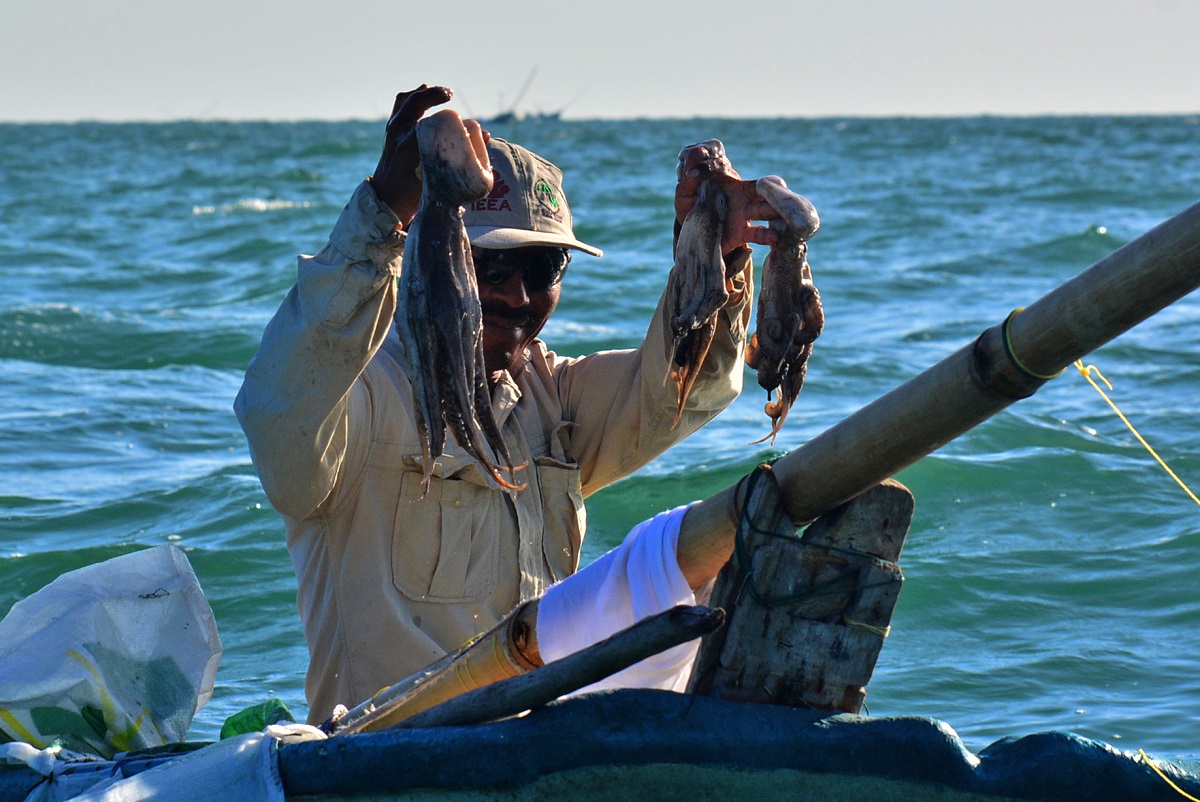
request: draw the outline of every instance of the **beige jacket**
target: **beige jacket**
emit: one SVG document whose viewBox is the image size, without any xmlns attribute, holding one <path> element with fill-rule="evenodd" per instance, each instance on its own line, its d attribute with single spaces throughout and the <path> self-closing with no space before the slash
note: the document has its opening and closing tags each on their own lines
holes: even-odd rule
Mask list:
<svg viewBox="0 0 1200 802">
<path fill-rule="evenodd" d="M 713 417 L 741 392 L 743 349 L 752 293 L 749 286 L 723 311 L 716 339 L 677 430 L 670 431 L 676 392 L 673 383 L 664 384 L 670 340 L 661 301 L 641 348 L 574 358 L 558 357 L 537 340 L 517 369 L 495 388 L 492 407 L 515 464 L 530 466 L 516 475 L 529 486 L 516 494 L 502 492 L 449 437 L 446 454 L 438 458 L 429 494 L 422 500 L 420 447 L 404 356 L 392 324 L 404 239 L 395 217 L 365 182 L 358 188 L 337 223 L 325 248 L 316 257 L 300 256 L 297 282 L 268 326 L 234 405 L 267 496 L 285 520 L 288 545 L 299 582 L 298 605 L 311 657 L 306 683 L 311 722 L 323 721 L 338 702 L 351 707 L 418 670 L 487 629 L 520 602 L 539 596 L 547 586 L 577 570 L 586 522 L 583 498 L 647 463 Z M 751 281 L 748 256 L 744 281 Z"/>
</svg>

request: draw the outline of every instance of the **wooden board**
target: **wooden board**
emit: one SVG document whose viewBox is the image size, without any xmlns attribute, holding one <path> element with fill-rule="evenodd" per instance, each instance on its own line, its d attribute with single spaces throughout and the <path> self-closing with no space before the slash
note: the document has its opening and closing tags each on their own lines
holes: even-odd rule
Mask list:
<svg viewBox="0 0 1200 802">
<path fill-rule="evenodd" d="M 887 480 L 815 521 L 799 538 L 783 507 L 770 466 L 763 466 L 746 482 L 744 513 L 734 556 L 718 576 L 708 604 L 725 609 L 730 620 L 725 628 L 704 639 L 688 690 L 694 693 L 732 699 L 859 713 L 904 578 L 897 563 L 915 506 L 910 492 L 898 482 Z"/>
</svg>

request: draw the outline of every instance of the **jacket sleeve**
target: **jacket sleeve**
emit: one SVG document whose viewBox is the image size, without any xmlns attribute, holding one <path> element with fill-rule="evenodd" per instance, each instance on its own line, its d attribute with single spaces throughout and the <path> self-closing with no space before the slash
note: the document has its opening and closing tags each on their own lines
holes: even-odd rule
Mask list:
<svg viewBox="0 0 1200 802">
<path fill-rule="evenodd" d="M 734 279 L 730 300 L 720 312 L 713 343 L 691 392 L 677 428 L 671 429 L 679 397 L 676 384 L 667 377 L 673 342 L 667 319 L 665 291 L 659 302 L 641 346 L 633 350 L 603 352 L 565 362 L 558 371 L 558 385 L 566 418 L 571 421 L 570 452 L 580 466 L 582 487 L 585 496 L 639 469 L 712 419 L 738 396 L 742 387 L 745 342 L 753 295 L 753 272 L 749 248 L 738 254 L 744 265 Z"/>
<path fill-rule="evenodd" d="M 379 349 L 390 328 L 396 305 L 396 283 L 404 248 L 404 233 L 395 230 L 398 220 L 388 207 L 379 202 L 368 182 L 362 182 L 343 211 L 324 249 L 318 255 L 299 257 L 297 281 L 266 328 L 260 346 L 249 367 L 233 407 L 249 442 L 250 452 L 268 498 L 278 511 L 296 518 L 307 517 L 331 494 L 352 436 L 346 414 L 351 405 L 370 405 L 366 390 L 356 380 Z M 371 419 L 355 414 L 355 421 Z"/>
</svg>

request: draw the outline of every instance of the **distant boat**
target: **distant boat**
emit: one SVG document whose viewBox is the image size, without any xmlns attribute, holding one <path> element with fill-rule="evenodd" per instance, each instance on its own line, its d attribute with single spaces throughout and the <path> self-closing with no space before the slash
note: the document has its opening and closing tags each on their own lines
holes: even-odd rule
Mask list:
<svg viewBox="0 0 1200 802">
<path fill-rule="evenodd" d="M 561 117 L 562 113 L 578 96 L 555 111 L 545 111 L 522 113 L 518 111 L 518 107 L 528 91 L 537 72 L 536 65 L 528 75 L 511 106 L 490 118 L 483 120 L 484 124 L 500 125 L 516 123 L 520 121 L 539 122 L 558 121 Z"/>
<path fill-rule="evenodd" d="M 492 124 L 508 124 L 516 122 L 518 118 L 515 112 L 503 112 L 485 121 L 485 123 Z"/>
<path fill-rule="evenodd" d="M 498 115 L 486 121 L 486 124 L 510 124 L 518 122 L 529 122 L 536 123 L 553 121 L 557 121 L 561 119 L 561 111 L 556 111 L 552 112 L 539 112 L 521 115 L 511 112 L 506 112 Z"/>
</svg>

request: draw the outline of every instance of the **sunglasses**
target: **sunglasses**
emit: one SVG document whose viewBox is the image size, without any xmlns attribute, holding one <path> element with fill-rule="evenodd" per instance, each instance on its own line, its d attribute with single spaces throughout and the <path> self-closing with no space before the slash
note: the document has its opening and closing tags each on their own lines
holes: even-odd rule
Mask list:
<svg viewBox="0 0 1200 802">
<path fill-rule="evenodd" d="M 519 269 L 522 273 L 522 280 L 528 292 L 542 292 L 560 283 L 570 262 L 570 253 L 567 249 L 548 247 L 526 247 L 501 250 L 471 247 L 477 281 L 493 286 L 503 285 Z"/>
</svg>

